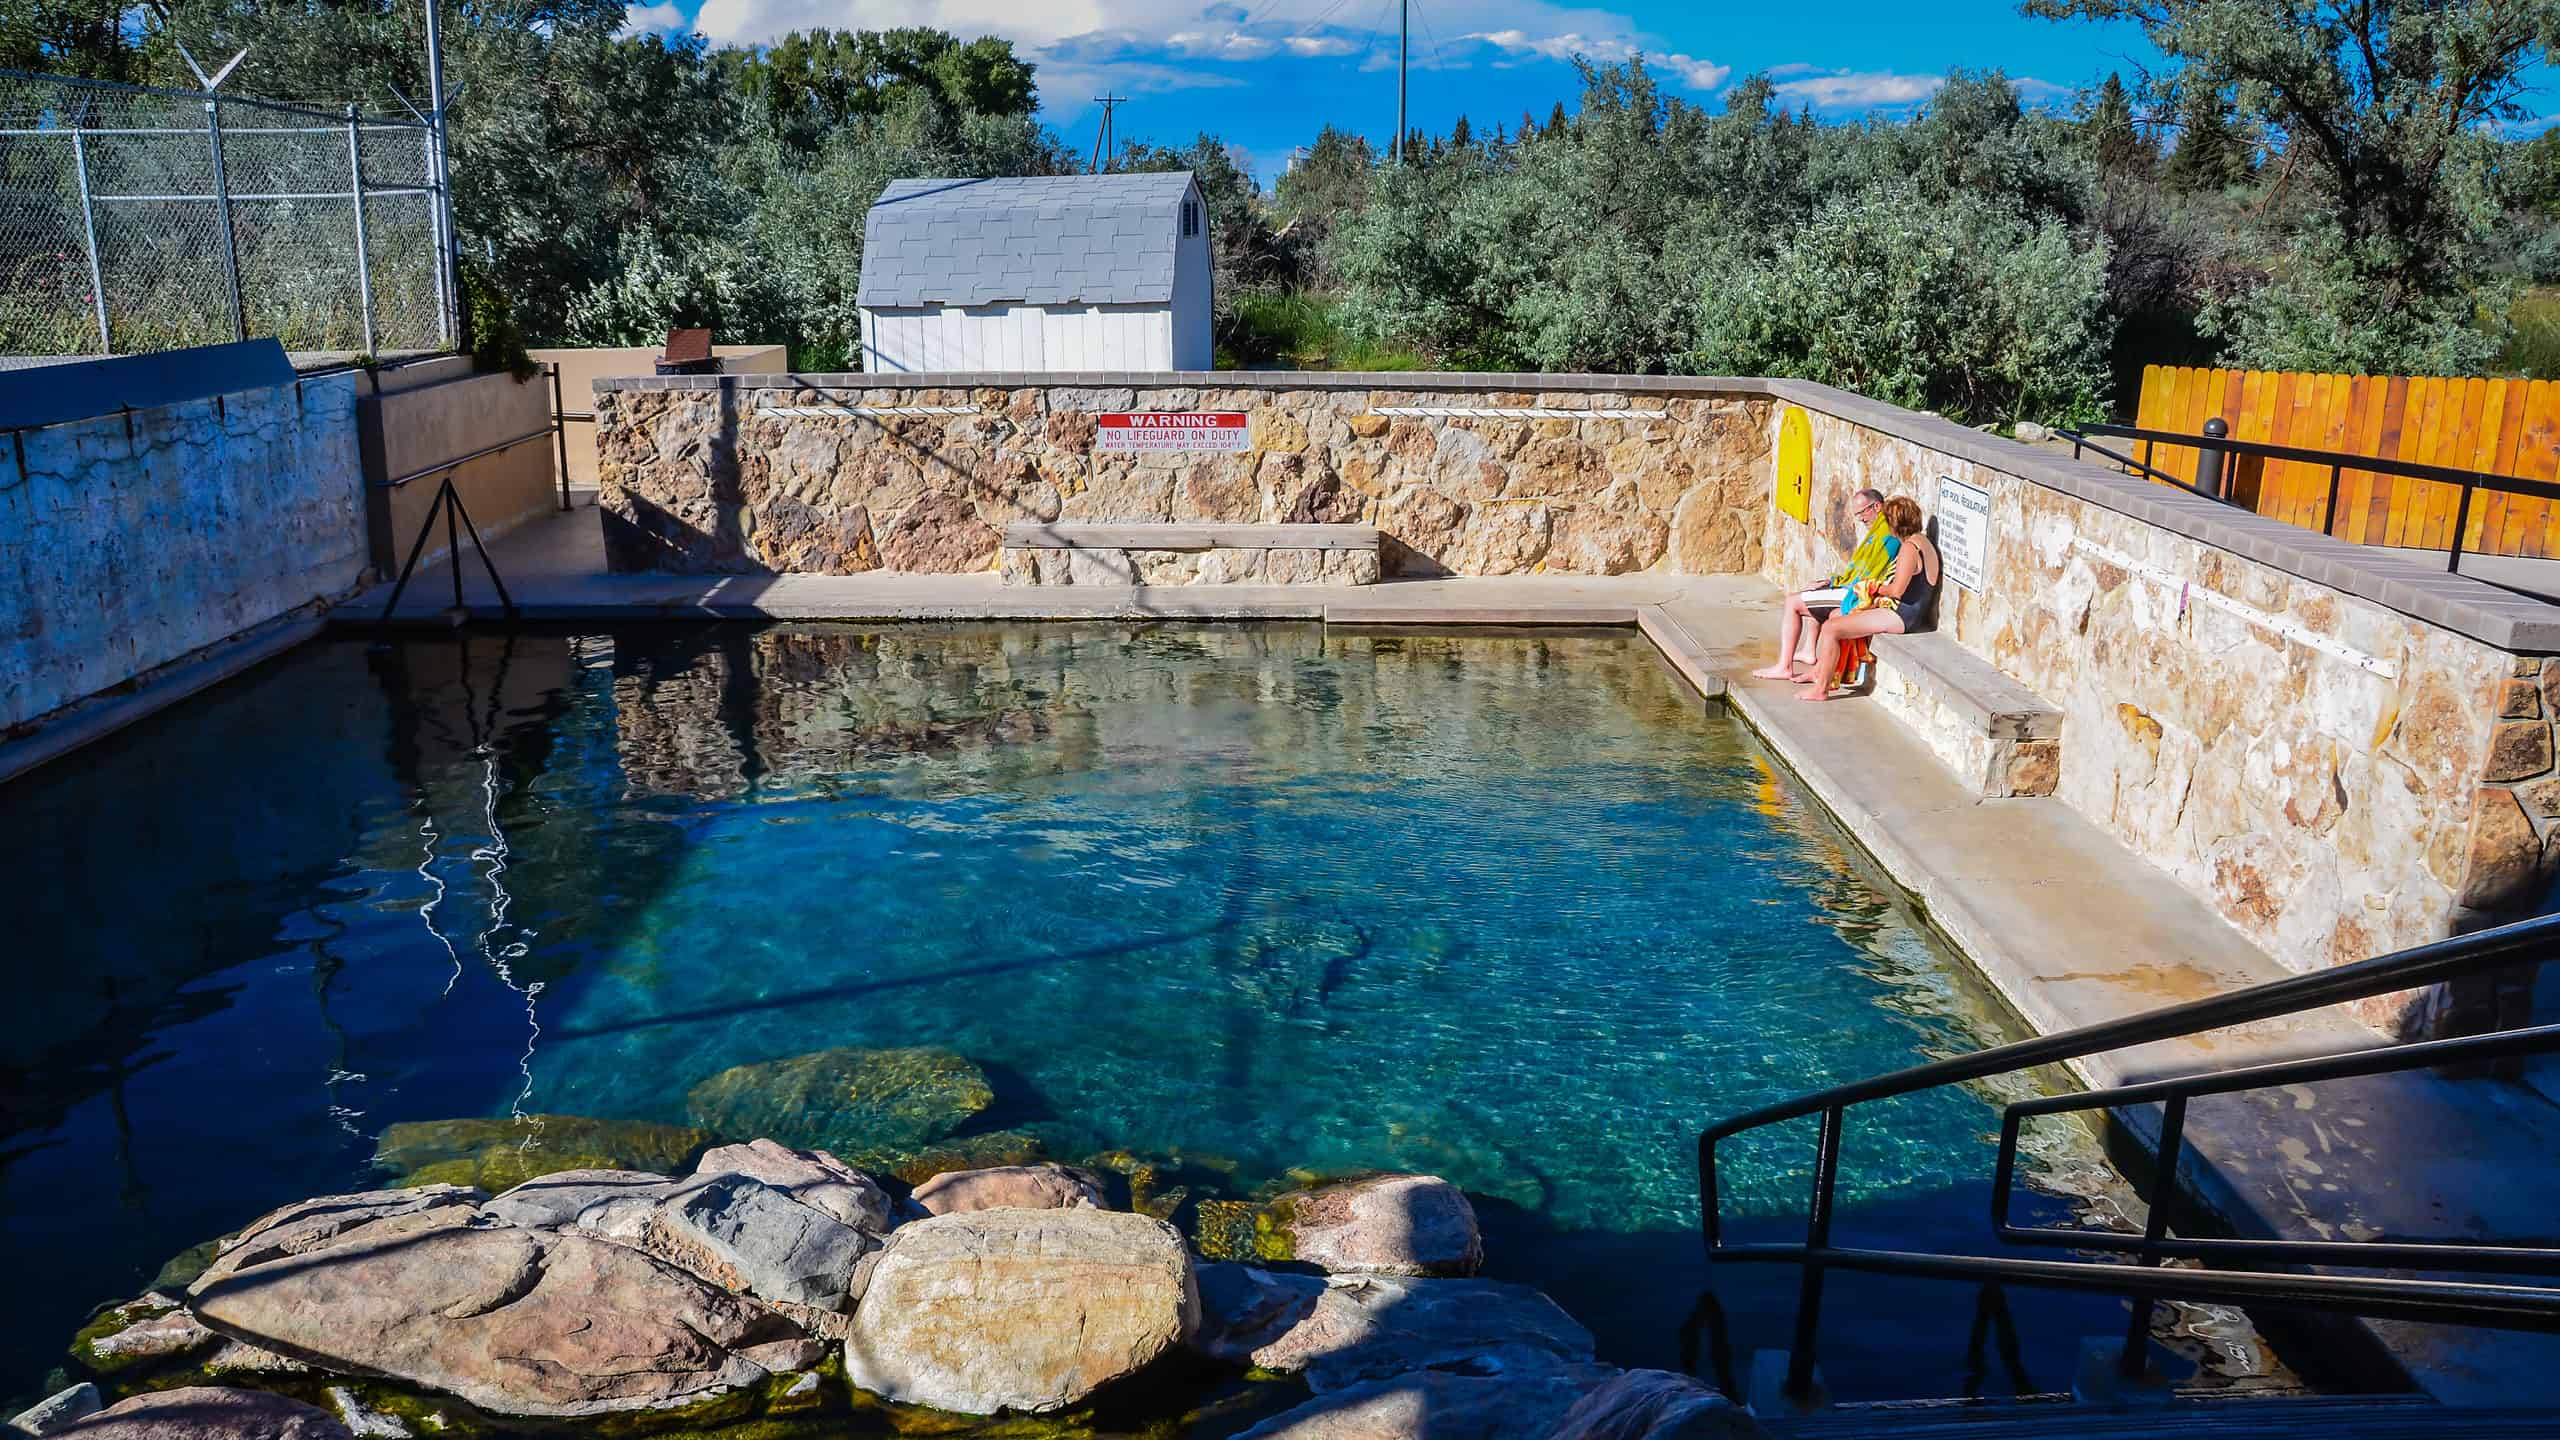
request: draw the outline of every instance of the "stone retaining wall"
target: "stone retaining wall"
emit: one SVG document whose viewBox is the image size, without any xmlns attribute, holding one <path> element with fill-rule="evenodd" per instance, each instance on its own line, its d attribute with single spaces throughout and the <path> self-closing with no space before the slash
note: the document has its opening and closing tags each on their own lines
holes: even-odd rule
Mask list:
<svg viewBox="0 0 2560 1440">
<path fill-rule="evenodd" d="M 2544 908 L 2560 848 L 2551 717 L 2560 714 L 2560 668 L 2235 552 L 2245 542 L 2273 558 L 2330 563 L 2360 555 L 2307 532 L 2291 532 L 2312 549 L 2340 548 L 2343 557 L 2288 556 L 2253 539 L 2215 543 L 2183 532 L 2221 525 L 2220 506 L 2155 485 L 2115 507 L 1947 450 L 1820 412 L 1810 413 L 1814 470 L 1810 524 L 1771 509 L 1767 574 L 1782 585 L 1813 584 L 1839 565 L 1854 538 L 1848 498 L 1862 485 L 1913 496 L 1935 521 L 1944 476 L 1990 493 L 1992 545 L 1981 592 L 1948 584 L 1939 627 L 2065 712 L 2058 795 L 2136 852 L 2166 869 L 2277 958 L 2300 971 L 2366 958 Z M 2366 1018 L 2386 1028 L 2417 1032 L 2478 1019 L 2448 1013 L 2484 996 L 2391 997 L 2367 1003 Z M 2015 469 L 2052 463 L 2051 456 L 1976 436 L 1970 448 L 2015 451 Z"/>
<path fill-rule="evenodd" d="M 610 566 L 616 571 L 856 573 L 875 570 L 963 574 L 996 566 L 1002 526 L 1017 520 L 1371 523 L 1385 531 L 1389 575 L 1754 571 L 1770 487 L 1768 400 L 1753 394 L 1631 397 L 1620 391 L 1445 386 L 1404 392 L 1262 376 L 1238 385 L 863 387 L 866 377 L 798 377 L 779 383 L 747 375 L 694 381 L 597 381 L 600 480 Z M 1251 417 L 1251 450 L 1234 454 L 1097 452 L 1095 415 L 1126 411 L 1240 411 Z M 1381 409 L 1542 410 L 1543 416 L 1388 416 Z M 880 413 L 772 415 L 767 408 L 820 406 Z M 1660 419 L 1604 418 L 1631 408 L 1660 412 Z"/>
</svg>

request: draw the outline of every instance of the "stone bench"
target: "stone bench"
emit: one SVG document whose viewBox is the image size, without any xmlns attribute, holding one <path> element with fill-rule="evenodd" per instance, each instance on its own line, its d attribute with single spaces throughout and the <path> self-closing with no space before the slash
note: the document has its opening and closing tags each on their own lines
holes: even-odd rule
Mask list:
<svg viewBox="0 0 2560 1440">
<path fill-rule="evenodd" d="M 1342 524 L 1016 522 L 1005 527 L 1000 571 L 1006 584 L 1110 586 L 1224 584 L 1373 584 L 1380 576 L 1380 532 L 1373 526 Z"/>
<path fill-rule="evenodd" d="M 1888 634 L 1874 637 L 1875 701 L 1913 729 L 1962 783 L 1986 798 L 2052 795 L 2059 775 L 2062 712 L 1945 634 L 1929 632 L 1915 635 Z"/>
</svg>

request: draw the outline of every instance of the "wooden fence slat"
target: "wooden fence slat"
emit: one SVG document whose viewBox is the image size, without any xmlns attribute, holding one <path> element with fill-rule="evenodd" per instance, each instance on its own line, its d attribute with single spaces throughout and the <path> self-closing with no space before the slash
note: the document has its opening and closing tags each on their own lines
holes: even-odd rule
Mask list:
<svg viewBox="0 0 2560 1440">
<path fill-rule="evenodd" d="M 2208 419 L 2222 417 L 2234 438 L 2349 455 L 2367 455 L 2498 475 L 2560 480 L 2560 383 L 2461 377 L 2394 377 L 2145 366 L 2135 419 L 2140 428 L 2197 436 Z M 2233 456 L 2225 464 L 2228 497 L 2265 515 L 2357 543 L 2441 549 L 2453 544 L 2453 519 L 2461 509 L 2461 486 L 2341 467 L 2333 515 L 2327 463 Z M 2492 491 L 2474 491 L 2462 546 L 2468 552 L 2560 557 L 2560 504 Z M 2150 446 L 2147 461 L 2163 473 L 2193 484 L 2202 458 L 2194 445 Z"/>
</svg>

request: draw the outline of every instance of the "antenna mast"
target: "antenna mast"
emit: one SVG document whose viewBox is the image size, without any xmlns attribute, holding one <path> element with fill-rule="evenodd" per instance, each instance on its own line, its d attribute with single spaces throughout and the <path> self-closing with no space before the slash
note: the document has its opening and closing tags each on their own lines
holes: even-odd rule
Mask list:
<svg viewBox="0 0 2560 1440">
<path fill-rule="evenodd" d="M 1399 0 L 1399 41 L 1396 134 L 1393 149 L 1395 163 L 1400 166 L 1404 162 L 1407 130 L 1407 75 L 1409 48 L 1410 0 Z"/>
<path fill-rule="evenodd" d="M 1095 102 L 1103 106 L 1103 110 L 1092 160 L 1089 166 L 1089 173 L 1104 173 L 1113 153 L 1113 115 L 1116 104 L 1125 103 L 1127 97 L 1107 94 L 1093 98 Z"/>
</svg>

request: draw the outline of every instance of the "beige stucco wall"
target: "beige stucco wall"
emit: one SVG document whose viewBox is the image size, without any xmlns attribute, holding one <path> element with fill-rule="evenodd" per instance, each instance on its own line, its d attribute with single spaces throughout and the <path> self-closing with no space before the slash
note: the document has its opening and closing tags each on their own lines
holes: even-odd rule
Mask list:
<svg viewBox="0 0 2560 1440">
<path fill-rule="evenodd" d="M 1992 496 L 1991 547 L 1982 592 L 1947 586 L 1939 628 L 2064 711 L 2058 797 L 2185 884 L 2284 964 L 2303 970 L 2360 959 L 2541 906 L 2560 847 L 2543 844 L 2560 806 L 2540 657 L 2517 655 L 2026 479 L 1843 420 L 1813 413 L 1812 524 L 1768 512 L 1766 573 L 1780 585 L 1810 585 L 1837 568 L 1853 538 L 1846 501 L 1861 485 L 1912 496 L 1934 518 L 1942 476 L 1981 486 Z M 2283 634 L 2287 624 L 2377 662 L 2385 674 Z M 2384 1025 L 2433 1023 L 2400 1003 L 2378 1002 L 2366 1014 Z M 2210 594 L 2245 606 L 2255 620 L 2199 597 Z"/>
<path fill-rule="evenodd" d="M 540 437 L 463 463 L 451 472 L 466 513 L 486 541 L 558 506 L 556 444 L 548 432 L 551 414 L 548 384 L 542 376 L 524 382 L 504 373 L 451 375 L 366 397 L 361 404 L 374 566 L 385 574 L 397 573 L 433 507 L 441 476 L 431 473 L 395 486 L 388 482 L 501 443 L 541 432 Z M 448 553 L 440 518 L 420 560 L 423 566 Z"/>
<path fill-rule="evenodd" d="M 1274 380 L 1250 385 L 1113 387 L 607 389 L 597 394 L 608 555 L 615 570 L 857 572 L 877 569 L 950 573 L 993 568 L 1002 525 L 1013 520 L 1371 523 L 1385 531 L 1389 574 L 1732 573 L 1756 569 L 1769 488 L 1767 401 L 1752 395 L 1671 398 L 1599 391 L 1329 389 Z M 1095 415 L 1125 411 L 1241 411 L 1250 417 L 1252 449 L 1236 454 L 1096 452 Z M 760 408 L 828 404 L 877 408 L 966 407 L 973 413 L 776 417 Z M 1379 414 L 1406 408 L 1558 411 L 1538 418 Z M 1610 416 L 1631 409 L 1661 412 L 1657 419 Z"/>
<path fill-rule="evenodd" d="M 528 356 L 541 365 L 558 365 L 560 404 L 564 412 L 591 413 L 594 408 L 594 382 L 600 378 L 653 375 L 658 347 L 563 347 L 531 349 Z M 718 345 L 712 351 L 723 373 L 780 373 L 787 368 L 787 349 L 780 345 Z M 569 419 L 565 427 L 568 478 L 573 486 L 584 487 L 596 484 L 596 428 L 591 420 Z M 536 382 L 548 386 L 547 375 Z"/>
</svg>

